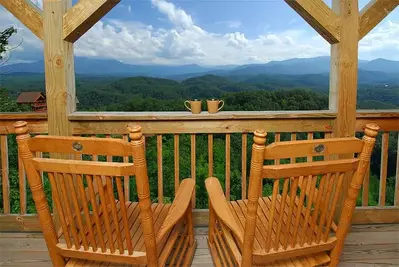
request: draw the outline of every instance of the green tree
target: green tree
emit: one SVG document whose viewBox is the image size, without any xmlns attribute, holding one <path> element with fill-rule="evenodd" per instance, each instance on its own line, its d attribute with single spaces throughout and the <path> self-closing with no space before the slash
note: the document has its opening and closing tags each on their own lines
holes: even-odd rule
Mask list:
<svg viewBox="0 0 399 267">
<path fill-rule="evenodd" d="M 12 35 L 16 33 L 17 31 L 14 27 L 10 27 L 4 30 L 5 31 L 0 32 L 0 59 L 3 59 L 2 55 L 6 50 L 7 52 L 7 46 L 9 43 L 9 39 Z"/>
</svg>

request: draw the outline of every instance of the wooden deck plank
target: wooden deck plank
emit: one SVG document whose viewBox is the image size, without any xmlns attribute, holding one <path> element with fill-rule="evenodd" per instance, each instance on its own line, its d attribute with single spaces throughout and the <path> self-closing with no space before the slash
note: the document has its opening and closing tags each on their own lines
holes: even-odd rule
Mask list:
<svg viewBox="0 0 399 267">
<path fill-rule="evenodd" d="M 399 224 L 389 224 L 385 225 L 354 225 L 351 232 L 348 237 L 342 258 L 340 266 L 345 267 L 354 267 L 399 266 Z M 42 234 L 38 233 L 0 233 L 0 266 L 42 267 L 51 266 L 51 264 Z M 197 242 L 197 247 L 192 265 L 196 267 L 213 266 L 207 242 L 207 228 L 202 227 L 194 229 Z"/>
</svg>

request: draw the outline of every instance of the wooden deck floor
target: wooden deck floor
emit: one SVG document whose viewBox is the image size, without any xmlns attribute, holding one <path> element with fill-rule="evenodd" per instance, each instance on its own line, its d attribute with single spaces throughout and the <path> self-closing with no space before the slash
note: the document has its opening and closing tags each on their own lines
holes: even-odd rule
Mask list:
<svg viewBox="0 0 399 267">
<path fill-rule="evenodd" d="M 348 237 L 340 266 L 350 267 L 351 266 L 358 267 L 363 266 L 367 267 L 384 266 L 399 266 L 399 224 L 393 225 L 375 225 L 353 226 L 352 230 Z M 0 266 L 41 267 L 51 266 L 45 243 L 40 233 L 0 233 Z M 207 233 L 207 228 L 196 228 L 196 237 L 198 245 L 192 266 L 199 267 L 213 266 L 207 245 L 206 237 Z"/>
</svg>

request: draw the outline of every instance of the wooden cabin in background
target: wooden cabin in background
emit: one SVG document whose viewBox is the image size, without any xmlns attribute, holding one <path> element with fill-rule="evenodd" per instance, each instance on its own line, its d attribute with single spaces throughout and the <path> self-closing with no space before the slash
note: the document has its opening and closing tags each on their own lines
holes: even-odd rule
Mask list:
<svg viewBox="0 0 399 267">
<path fill-rule="evenodd" d="M 32 109 L 32 111 L 37 112 L 45 112 L 47 111 L 47 107 L 46 98 L 45 94 L 41 92 L 21 92 L 17 99 L 17 103 L 22 105 L 23 104 L 30 105 Z"/>
</svg>

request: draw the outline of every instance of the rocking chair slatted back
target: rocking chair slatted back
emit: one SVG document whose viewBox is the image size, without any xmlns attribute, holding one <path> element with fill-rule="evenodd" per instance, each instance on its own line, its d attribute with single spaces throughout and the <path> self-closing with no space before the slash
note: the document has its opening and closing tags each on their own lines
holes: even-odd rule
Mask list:
<svg viewBox="0 0 399 267">
<path fill-rule="evenodd" d="M 158 257 L 154 229 L 143 137 L 140 126 L 130 128 L 131 143 L 125 140 L 76 137 L 62 137 L 38 136 L 31 138 L 29 134 L 26 122 L 17 122 L 15 126 L 19 150 L 23 159 L 36 207 L 53 263 L 58 266 L 64 266 L 63 257 L 69 257 L 121 263 L 144 264 L 153 263 Z M 133 156 L 134 163 L 103 162 L 67 159 L 41 158 L 34 158 L 37 152 L 45 152 L 61 154 L 66 154 L 70 158 L 80 158 L 83 154 L 113 156 Z M 57 234 L 52 218 L 46 197 L 50 197 L 44 190 L 40 173 L 47 175 L 51 186 L 51 191 L 61 228 Z M 124 185 L 131 175 L 135 175 L 139 204 L 126 201 Z M 130 221 L 138 216 L 131 216 L 134 210 L 140 213 L 141 227 L 139 232 L 139 223 Z"/>
<path fill-rule="evenodd" d="M 346 235 L 348 231 L 355 206 L 357 197 L 363 181 L 378 130 L 378 126 L 370 124 L 366 127 L 363 141 L 356 138 L 340 138 L 320 140 L 313 140 L 280 142 L 265 146 L 266 138 L 266 132 L 262 131 L 255 132 L 252 154 L 250 179 L 243 247 L 243 266 L 250 266 L 246 263 L 262 265 L 275 260 L 290 257 L 314 254 L 318 252 L 331 250 L 331 262 L 338 262 Z M 350 179 L 350 184 L 343 208 L 339 225 L 335 225 L 333 221 L 339 197 L 343 189 L 344 179 Z M 258 205 L 267 205 L 262 209 L 265 214 L 266 222 L 266 232 L 261 236 L 257 236 L 256 223 Z M 264 165 L 264 160 L 271 160 L 285 158 L 296 158 L 299 157 L 308 158 L 308 162 L 270 165 Z M 263 179 L 272 184 L 272 194 L 259 201 Z M 314 156 L 322 156 L 322 161 L 309 162 Z M 259 246 L 254 246 L 254 238 L 259 243 L 264 242 Z M 337 159 L 339 155 L 345 155 L 346 159 Z"/>
</svg>

